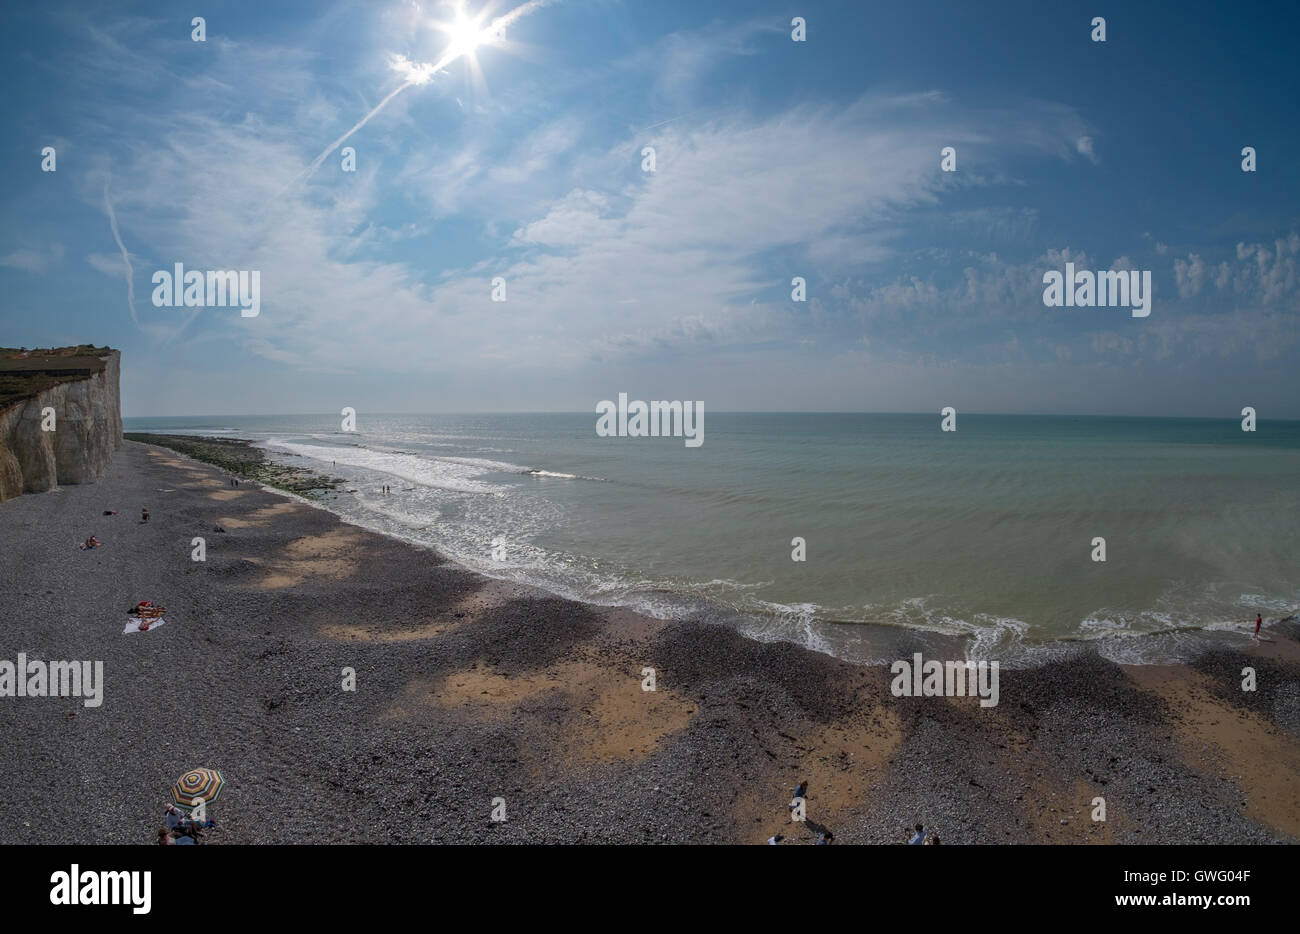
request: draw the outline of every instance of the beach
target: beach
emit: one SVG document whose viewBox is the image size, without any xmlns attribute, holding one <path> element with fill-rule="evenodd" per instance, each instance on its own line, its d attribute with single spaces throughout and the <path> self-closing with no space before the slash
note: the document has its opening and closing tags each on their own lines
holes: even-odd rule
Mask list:
<svg viewBox="0 0 1300 934">
<path fill-rule="evenodd" d="M 829 828 L 838 843 L 901 843 L 904 827 L 922 822 L 947 843 L 1268 843 L 1300 840 L 1300 625 L 1270 621 L 1261 644 L 1210 648 L 1184 665 L 1127 666 L 1105 659 L 1084 642 L 1044 665 L 1002 670 L 999 705 L 985 709 L 972 697 L 894 697 L 888 666 L 854 664 L 786 642 L 759 642 L 704 619 L 660 620 L 624 608 L 592 606 L 475 573 L 426 548 L 347 524 L 329 511 L 253 483 L 232 487 L 227 473 L 169 450 L 127 441 L 98 482 L 18 497 L 0 507 L 0 657 L 104 661 L 103 703 L 91 709 L 74 697 L 0 697 L 6 780 L 0 788 L 0 843 L 150 843 L 176 777 L 193 767 L 219 768 L 226 780 L 208 843 L 761 843 L 776 832 L 804 844 Z M 128 608 L 143 599 L 166 606 L 166 625 L 146 633 L 122 634 Z M 897 631 L 896 658 L 935 651 L 935 640 Z M 791 823 L 787 805 L 800 780 L 808 780 L 807 822 Z M 1240 690 L 1245 667 L 1256 671 L 1257 690 Z M 192 561 L 195 536 L 205 539 L 205 561 Z M 104 544 L 88 552 L 76 545 L 93 534 Z M 1097 797 L 1105 798 L 1106 820 L 1092 819 Z M 645 669 L 654 669 L 655 691 L 644 691 Z M 345 668 L 355 672 L 355 690 L 344 690 Z"/>
</svg>

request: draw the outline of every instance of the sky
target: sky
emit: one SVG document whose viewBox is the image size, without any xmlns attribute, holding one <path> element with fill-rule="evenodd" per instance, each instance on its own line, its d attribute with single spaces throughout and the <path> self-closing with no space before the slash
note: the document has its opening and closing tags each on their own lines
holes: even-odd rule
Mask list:
<svg viewBox="0 0 1300 934">
<path fill-rule="evenodd" d="M 604 398 L 702 400 L 711 411 L 934 411 L 1194 416 L 1299 418 L 1300 173 L 1296 173 L 1299 7 L 1285 3 L 795 2 L 536 0 L 468 57 L 444 27 L 461 15 L 486 25 L 524 2 L 443 2 L 51 3 L 7 9 L 0 44 L 5 132 L 0 151 L 0 346 L 107 344 L 122 350 L 125 416 L 369 412 L 590 411 Z M 1150 271 L 1153 295 L 1147 318 L 1120 307 L 1048 307 L 1043 274 L 1076 269 Z M 261 311 L 155 306 L 153 274 L 174 268 L 258 272 Z M 1255 149 L 1256 172 L 1242 171 L 1243 147 Z M 1093 41 L 1095 16 L 1105 17 L 1105 42 Z M 943 147 L 955 149 L 955 171 L 941 167 Z M 805 301 L 792 300 L 793 278 L 805 280 Z M 194 41 L 193 16 L 204 17 L 204 41 Z M 333 151 L 330 147 L 393 95 Z"/>
</svg>

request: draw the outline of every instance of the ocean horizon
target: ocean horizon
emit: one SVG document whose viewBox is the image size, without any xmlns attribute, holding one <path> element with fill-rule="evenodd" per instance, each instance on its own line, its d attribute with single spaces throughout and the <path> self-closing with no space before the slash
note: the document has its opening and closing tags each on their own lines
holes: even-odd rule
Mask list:
<svg viewBox="0 0 1300 934">
<path fill-rule="evenodd" d="M 626 606 L 657 618 L 712 617 L 763 641 L 788 641 L 856 662 L 888 662 L 879 629 L 965 639 L 971 658 L 996 658 L 1011 666 L 1053 658 L 1083 640 L 1114 661 L 1134 663 L 1181 660 L 1208 640 L 1247 639 L 1255 614 L 1282 619 L 1300 610 L 1300 573 L 1290 561 L 1300 524 L 1300 422 L 1268 420 L 1249 433 L 1233 418 L 959 414 L 956 431 L 942 431 L 938 413 L 707 412 L 701 447 L 687 447 L 680 437 L 599 437 L 592 413 L 362 414 L 350 432 L 332 415 L 137 417 L 123 419 L 126 430 L 248 439 L 274 459 L 344 480 L 321 504 L 354 524 L 430 547 L 477 571 L 594 604 Z"/>
</svg>

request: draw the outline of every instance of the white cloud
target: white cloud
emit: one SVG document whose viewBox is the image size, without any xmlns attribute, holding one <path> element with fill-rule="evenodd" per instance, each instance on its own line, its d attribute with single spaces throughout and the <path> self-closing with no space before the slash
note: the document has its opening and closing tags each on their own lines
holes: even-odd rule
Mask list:
<svg viewBox="0 0 1300 934">
<path fill-rule="evenodd" d="M 1205 267 L 1200 255 L 1190 254 L 1187 261 L 1175 259 L 1174 266 L 1177 287 L 1180 296 L 1186 298 L 1196 295 L 1202 288 L 1205 278 Z"/>
<path fill-rule="evenodd" d="M 52 266 L 61 262 L 64 255 L 64 247 L 60 244 L 54 243 L 46 250 L 20 249 L 0 257 L 0 267 L 17 269 L 36 274 L 41 274 L 45 272 Z"/>
<path fill-rule="evenodd" d="M 123 277 L 126 270 L 120 254 L 106 254 L 97 252 L 86 255 L 86 261 L 90 266 L 103 274 L 117 278 Z"/>
</svg>

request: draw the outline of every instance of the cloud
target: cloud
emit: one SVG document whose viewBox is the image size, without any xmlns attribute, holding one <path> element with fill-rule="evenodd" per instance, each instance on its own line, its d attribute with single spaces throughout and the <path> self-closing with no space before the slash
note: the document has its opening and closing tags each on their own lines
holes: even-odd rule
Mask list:
<svg viewBox="0 0 1300 934">
<path fill-rule="evenodd" d="M 1178 292 L 1181 297 L 1186 298 L 1196 295 L 1202 288 L 1205 278 L 1205 267 L 1199 255 L 1190 254 L 1187 262 L 1177 258 L 1174 263 L 1174 268 Z"/>
<path fill-rule="evenodd" d="M 54 243 L 45 251 L 29 249 L 20 249 L 0 257 L 0 267 L 17 269 L 36 274 L 43 274 L 52 266 L 61 262 L 64 255 L 64 247 L 58 243 Z"/>
<path fill-rule="evenodd" d="M 1287 237 L 1280 237 L 1269 243 L 1238 243 L 1235 248 L 1235 263 L 1229 258 L 1212 267 L 1208 266 L 1199 255 L 1189 253 L 1186 260 L 1176 259 L 1173 267 L 1180 295 L 1185 298 L 1198 295 L 1209 281 L 1219 293 L 1230 293 L 1236 301 L 1264 306 L 1293 301 L 1300 290 L 1300 278 L 1297 267 L 1297 258 L 1300 254 L 1300 235 L 1293 231 Z"/>
<path fill-rule="evenodd" d="M 86 256 L 87 263 L 93 268 L 106 275 L 114 277 L 123 277 L 126 273 L 126 268 L 119 253 L 114 255 L 99 253 L 91 253 Z"/>
<path fill-rule="evenodd" d="M 886 283 L 858 281 L 912 255 L 899 241 L 922 224 L 938 224 L 952 194 L 998 184 L 974 169 L 1008 152 L 1071 161 L 1088 126 L 1070 107 L 1042 102 L 979 110 L 961 109 L 944 93 L 869 94 L 844 102 L 755 113 L 699 108 L 662 120 L 612 121 L 582 93 L 578 105 L 561 111 L 539 100 L 446 121 L 453 94 L 437 83 L 427 93 L 406 95 L 361 128 L 355 117 L 378 108 L 323 93 L 303 51 L 276 58 L 273 45 L 221 43 L 202 108 L 178 99 L 153 111 L 109 111 L 105 119 L 127 118 L 123 131 L 147 142 L 113 153 L 110 227 L 119 256 L 91 252 L 86 261 L 100 273 L 147 277 L 125 241 L 163 267 L 258 269 L 262 280 L 262 315 L 243 320 L 226 309 L 166 310 L 127 300 L 146 332 L 189 341 L 223 339 L 245 356 L 323 372 L 374 372 L 439 376 L 583 367 L 798 346 L 831 348 L 863 340 L 864 325 L 922 321 L 932 337 L 955 312 L 975 326 L 1041 317 L 1041 262 L 1012 263 L 986 253 L 955 258 L 957 282 L 940 285 L 919 271 Z M 750 24 L 672 36 L 598 81 L 642 82 L 666 48 L 694 79 L 659 84 L 650 101 L 686 97 L 712 56 L 754 52 L 771 27 Z M 949 230 L 1019 248 L 1036 239 L 1037 209 L 991 205 L 955 211 Z M 360 158 L 354 175 L 321 158 L 353 131 Z M 957 181 L 938 170 L 938 151 L 950 142 L 961 146 L 963 174 Z M 1024 354 L 1035 343 L 1000 334 L 980 339 L 1001 354 Z M 808 303 L 790 302 L 790 279 L 799 274 L 811 284 Z M 928 335 L 881 335 L 871 346 L 909 345 Z M 657 149 L 657 172 L 639 171 L 643 145 Z M 490 281 L 506 278 L 509 301 L 492 303 Z M 381 70 L 365 74 L 364 87 L 384 87 Z M 1046 352 L 1070 353 L 1058 340 Z"/>
</svg>

